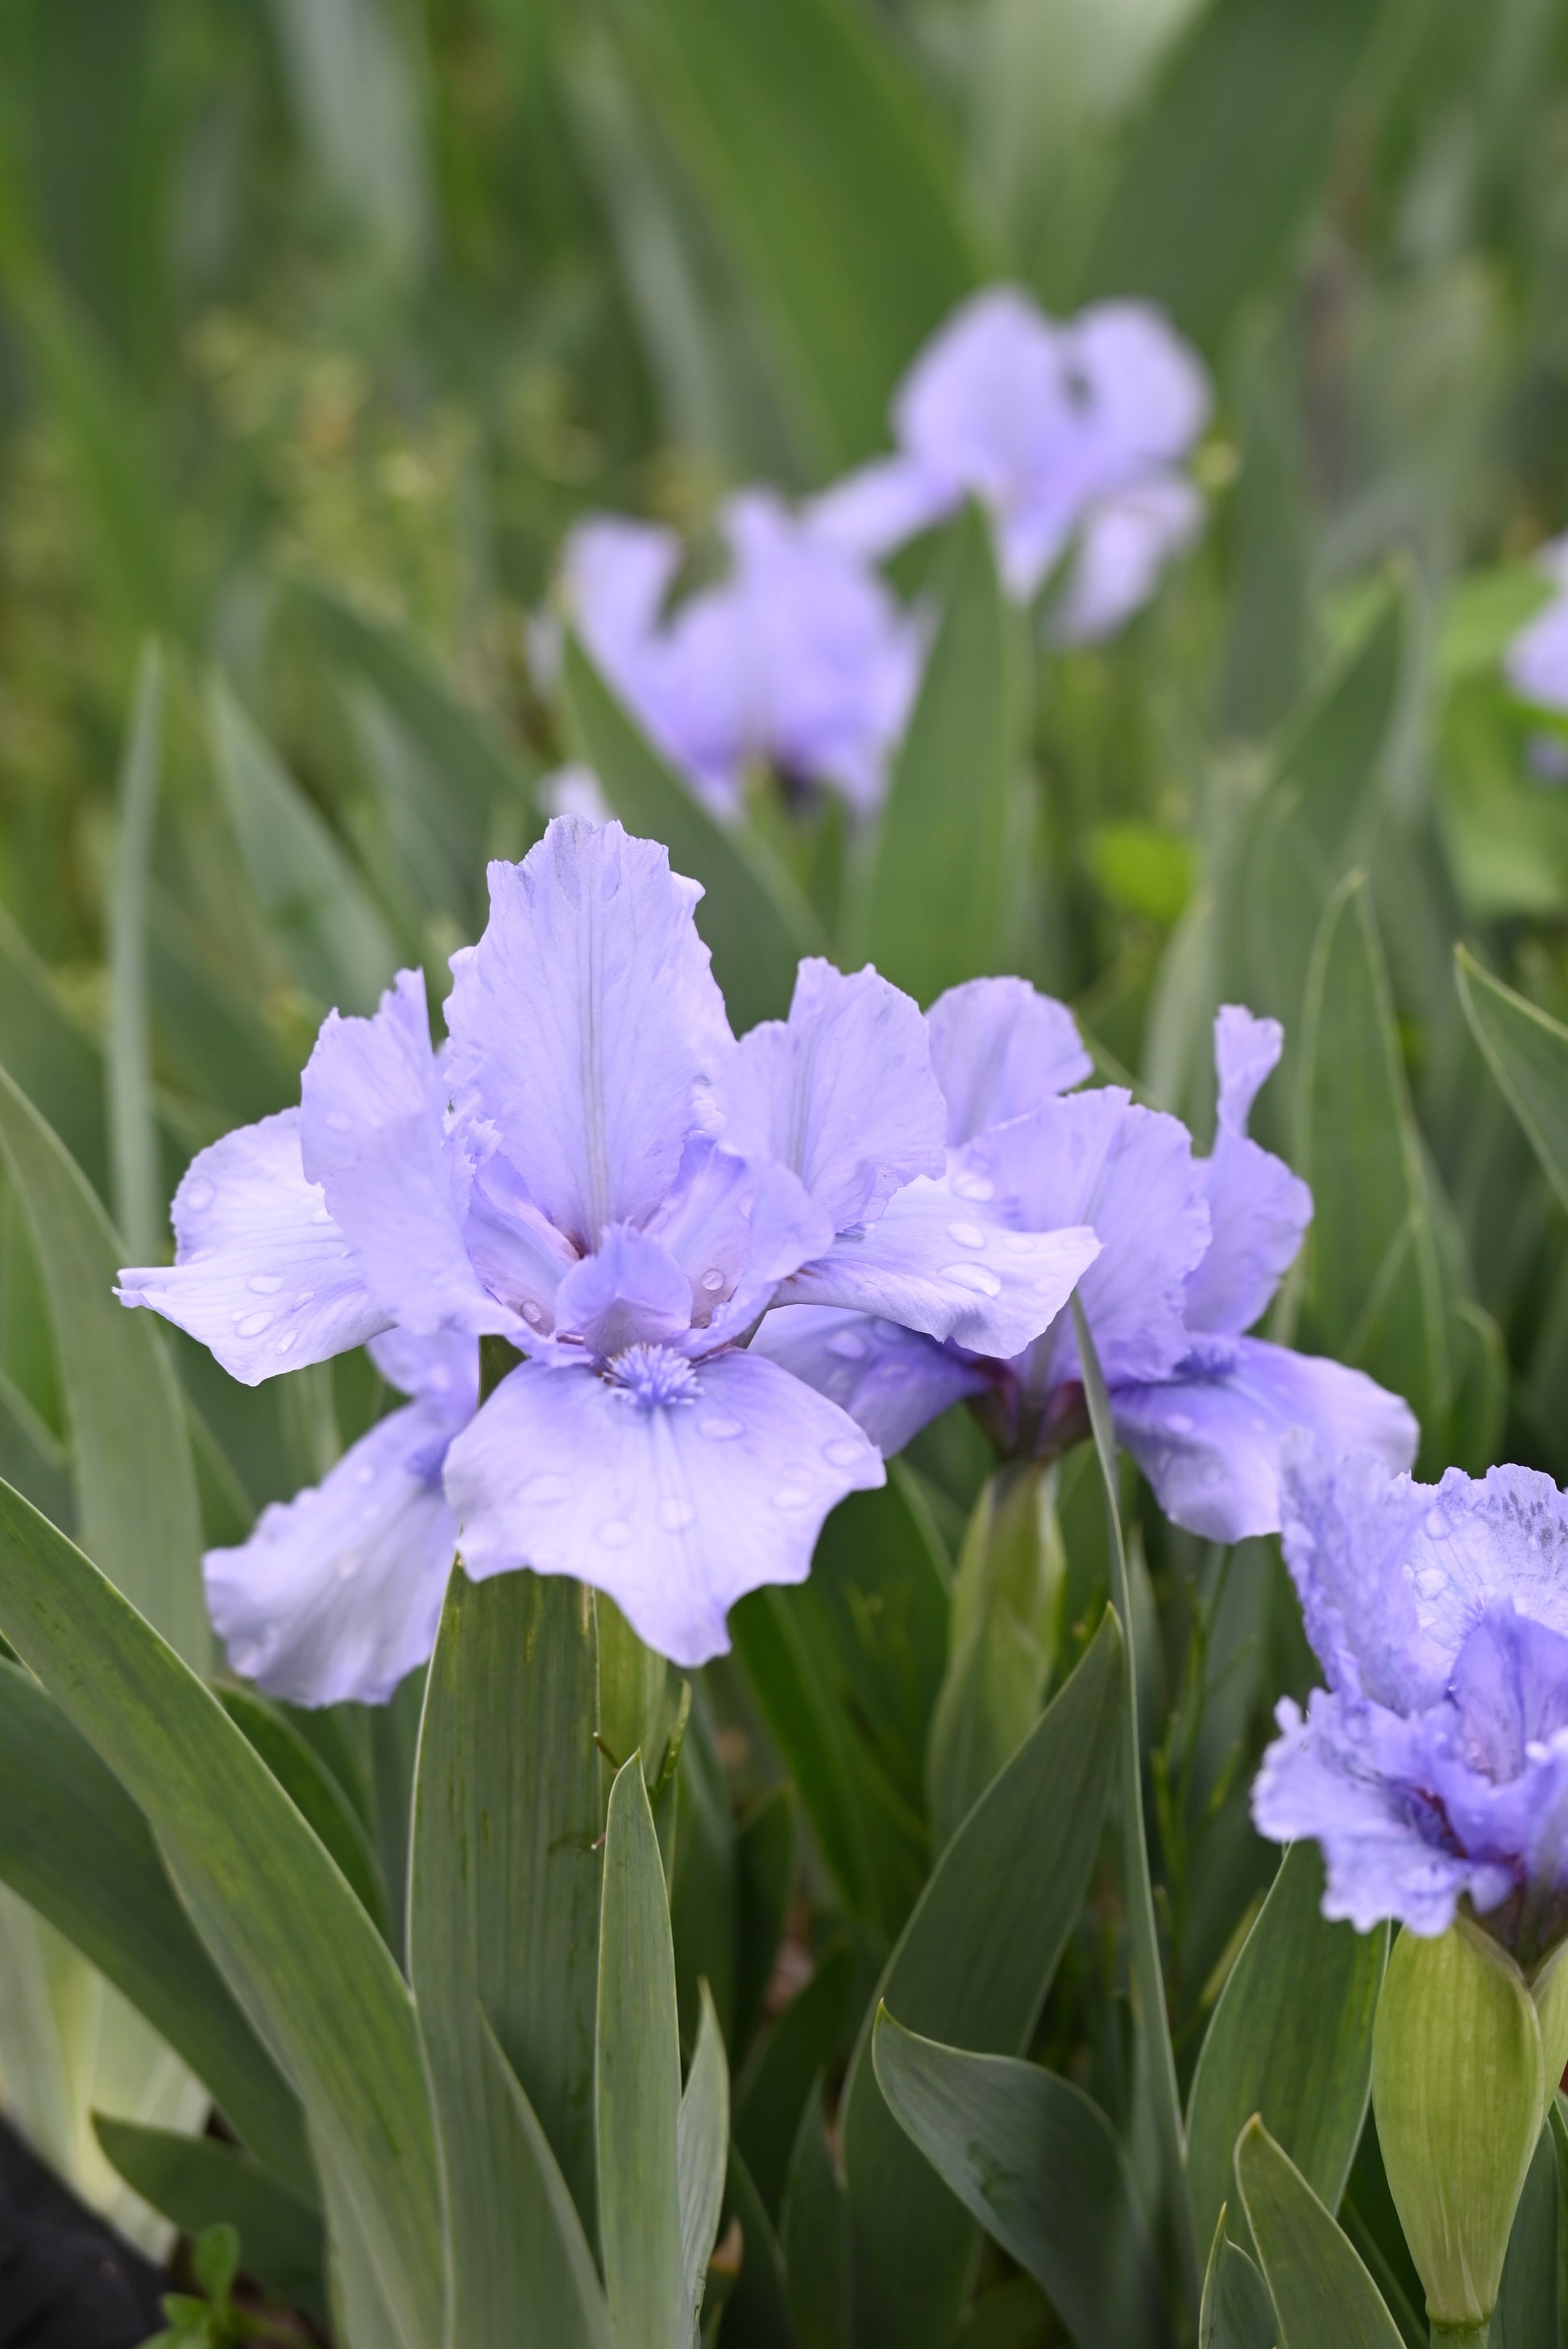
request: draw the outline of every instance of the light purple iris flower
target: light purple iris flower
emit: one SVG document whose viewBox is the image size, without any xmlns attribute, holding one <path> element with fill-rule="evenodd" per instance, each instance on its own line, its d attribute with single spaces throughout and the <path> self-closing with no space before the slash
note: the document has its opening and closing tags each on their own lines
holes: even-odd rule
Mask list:
<svg viewBox="0 0 1568 2349">
<path fill-rule="evenodd" d="M 889 756 L 902 736 L 920 678 L 923 632 L 861 560 L 812 534 L 772 493 L 754 489 L 730 499 L 719 518 L 731 562 L 726 578 L 690 595 L 666 616 L 665 601 L 681 560 L 680 541 L 669 529 L 612 517 L 593 517 L 572 533 L 563 559 L 564 600 L 590 653 L 649 736 L 718 813 L 736 811 L 748 768 L 769 766 L 789 784 L 830 787 L 862 814 L 875 808 L 883 793 Z"/>
<path fill-rule="evenodd" d="M 1384 1462 L 1363 1454 L 1338 1457 L 1298 1436 L 1287 1452 L 1284 1477 L 1284 1547 L 1328 1688 L 1313 1692 L 1305 1715 L 1289 1700 L 1277 1708 L 1282 1736 L 1268 1749 L 1253 1793 L 1253 1817 L 1265 1837 L 1319 1839 L 1327 1863 L 1324 1912 L 1366 1930 L 1389 1917 L 1427 1936 L 1446 1930 L 1462 1897 L 1527 1963 L 1568 1926 L 1568 1501 L 1547 1475 L 1515 1465 L 1495 1466 L 1479 1482 L 1452 1468 L 1435 1487 L 1388 1475 Z"/>
<path fill-rule="evenodd" d="M 1227 1006 L 1216 1020 L 1220 1122 L 1212 1155 L 1195 1160 L 1186 1128 L 1174 1117 L 1143 1109 L 1116 1086 L 1068 1093 L 1090 1070 L 1068 1012 L 1017 980 L 975 980 L 942 998 L 930 1013 L 933 1062 L 949 1106 L 949 1188 L 971 1214 L 1002 1216 L 1028 1230 L 1090 1224 L 1103 1245 L 1077 1288 L 1106 1381 L 1117 1432 L 1176 1525 L 1224 1543 L 1278 1528 L 1278 1465 L 1286 1433 L 1298 1425 L 1378 1454 L 1392 1470 L 1413 1462 L 1418 1433 L 1408 1406 L 1358 1371 L 1248 1336 L 1296 1253 L 1312 1211 L 1307 1187 L 1246 1134 L 1250 1106 L 1283 1048 L 1279 1024 Z M 837 1311 L 771 1315 L 756 1341 L 769 1356 L 840 1403 L 890 1453 L 956 1400 L 969 1398 L 1006 1453 L 1051 1457 L 1081 1438 L 1088 1427 L 1076 1337 L 1066 1309 L 1057 1321 L 1015 1356 L 988 1359 L 962 1339 L 939 1344 L 882 1319 Z"/>
<path fill-rule="evenodd" d="M 385 1693 L 387 1673 L 428 1651 L 437 1549 L 454 1526 L 470 1577 L 522 1567 L 577 1576 L 611 1594 L 649 1644 L 691 1666 L 727 1648 L 726 1611 L 747 1589 L 804 1578 L 824 1515 L 846 1492 L 884 1481 L 877 1451 L 839 1406 L 746 1345 L 762 1314 L 783 1295 L 894 1317 L 932 1339 L 1010 1353 L 1054 1319 L 1099 1244 L 1085 1227 L 1026 1234 L 952 1195 L 944 1159 L 945 1107 L 919 1008 L 869 969 L 846 977 L 820 961 L 802 964 L 790 1016 L 734 1040 L 692 916 L 701 890 L 672 873 L 663 847 L 562 816 L 521 864 L 490 866 L 491 918 L 479 945 L 454 957 L 446 1047 L 432 1050 L 421 977 L 404 971 L 373 1019 L 327 1017 L 303 1080 L 301 1106 L 231 1134 L 195 1159 L 174 1200 L 176 1265 L 124 1272 L 120 1294 L 178 1322 L 247 1384 L 396 1330 L 399 1350 L 384 1366 L 418 1398 L 329 1477 L 209 1567 L 220 1625 L 264 1684 L 301 1696 Z M 413 1341 L 447 1348 L 504 1335 L 524 1356 L 474 1416 L 472 1385 L 435 1391 Z M 349 1522 L 364 1465 L 397 1472 L 359 1539 Z M 400 1620 L 365 1625 L 363 1606 Z"/>
<path fill-rule="evenodd" d="M 1192 540 L 1202 522 L 1202 498 L 1180 466 L 1206 424 L 1211 397 L 1202 366 L 1156 309 L 1127 300 L 1096 305 L 1063 325 L 1049 320 L 1026 293 L 1002 285 L 979 294 L 964 305 L 923 350 L 899 390 L 892 415 L 899 452 L 859 470 L 814 502 L 810 520 L 820 537 L 865 557 L 880 557 L 975 497 L 992 515 L 1005 584 L 1015 599 L 1027 602 L 1078 541 L 1050 625 L 1058 640 L 1079 642 L 1109 635 L 1148 598 L 1166 562 Z"/>
</svg>

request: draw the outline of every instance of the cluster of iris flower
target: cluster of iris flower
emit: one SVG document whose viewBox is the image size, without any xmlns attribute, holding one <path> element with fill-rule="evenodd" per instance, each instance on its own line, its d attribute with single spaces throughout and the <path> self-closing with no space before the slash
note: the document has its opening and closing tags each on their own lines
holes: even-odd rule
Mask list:
<svg viewBox="0 0 1568 2349">
<path fill-rule="evenodd" d="M 718 518 L 730 563 L 726 577 L 665 609 L 684 551 L 673 530 L 621 517 L 594 516 L 572 533 L 563 560 L 563 602 L 588 650 L 646 732 L 717 814 L 735 811 L 748 768 L 767 765 L 789 786 L 830 789 L 862 818 L 877 807 L 918 686 L 927 630 L 921 616 L 904 610 L 874 565 L 973 498 L 990 516 L 1004 586 L 1019 604 L 1031 603 L 1049 578 L 1059 582 L 1046 625 L 1056 641 L 1082 642 L 1109 635 L 1150 596 L 1166 562 L 1197 533 L 1203 507 L 1183 462 L 1207 421 L 1211 395 L 1201 362 L 1150 305 L 1124 300 L 1095 305 L 1064 325 L 1048 320 L 1026 293 L 997 286 L 966 302 L 918 357 L 892 402 L 893 454 L 865 465 L 796 511 L 770 491 L 751 489 L 730 499 Z"/>
<path fill-rule="evenodd" d="M 1229 1009 L 1218 1024 L 1222 1108 L 1214 1153 L 1196 1159 L 1185 1127 L 1108 1087 L 1076 1091 L 1089 1070 L 1068 1013 L 1016 979 L 973 981 L 923 1010 L 874 972 L 802 963 L 789 1016 L 734 1038 L 693 916 L 700 890 L 672 872 L 662 846 L 562 816 L 521 863 L 490 867 L 490 919 L 478 945 L 455 956 L 442 1046 L 433 1048 L 421 977 L 404 971 L 372 1018 L 327 1017 L 303 1078 L 300 1106 L 231 1133 L 195 1158 L 173 1201 L 176 1263 L 123 1273 L 123 1300 L 166 1314 L 247 1384 L 368 1342 L 384 1376 L 409 1395 L 311 1489 L 265 1512 L 248 1543 L 207 1557 L 209 1604 L 234 1670 L 297 1703 L 381 1699 L 429 1652 L 454 1552 L 474 1578 L 521 1567 L 577 1577 L 611 1595 L 649 1645 L 691 1667 L 727 1646 L 727 1610 L 746 1590 L 805 1578 L 823 1516 L 845 1493 L 883 1482 L 883 1456 L 944 1402 L 973 1395 L 1007 1449 L 1047 1454 L 1078 1438 L 1084 1409 L 1068 1301 L 1078 1288 L 1123 1432 L 1173 1518 L 1222 1539 L 1278 1526 L 1278 1461 L 1293 1425 L 1408 1467 L 1417 1434 L 1406 1407 L 1359 1373 L 1245 1337 L 1298 1245 L 1311 1206 L 1304 1186 L 1244 1135 L 1247 1105 L 1280 1050 L 1278 1028 Z M 478 1340 L 506 1338 L 521 1359 L 480 1402 Z"/>
</svg>

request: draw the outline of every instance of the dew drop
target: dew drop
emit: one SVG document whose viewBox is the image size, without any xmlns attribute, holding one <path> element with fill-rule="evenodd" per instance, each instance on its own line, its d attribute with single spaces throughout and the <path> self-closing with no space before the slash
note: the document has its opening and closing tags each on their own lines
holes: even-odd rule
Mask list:
<svg viewBox="0 0 1568 2349">
<path fill-rule="evenodd" d="M 186 1192 L 184 1205 L 192 1211 L 201 1214 L 211 1206 L 216 1195 L 214 1187 L 210 1181 L 202 1178 L 190 1185 Z"/>
<path fill-rule="evenodd" d="M 822 1457 L 834 1468 L 847 1469 L 858 1465 L 863 1457 L 864 1444 L 846 1437 L 833 1439 L 822 1447 Z"/>
<path fill-rule="evenodd" d="M 907 1334 L 903 1326 L 884 1319 L 879 1318 L 872 1322 L 872 1333 L 882 1344 L 891 1345 L 902 1344 Z"/>
<path fill-rule="evenodd" d="M 275 1350 L 280 1355 L 285 1354 L 293 1350 L 298 1340 L 299 1333 L 297 1330 L 289 1330 L 278 1340 Z"/>
<path fill-rule="evenodd" d="M 275 1317 L 270 1310 L 248 1313 L 233 1317 L 233 1327 L 237 1335 L 242 1338 L 249 1338 L 260 1335 L 271 1326 Z"/>
<path fill-rule="evenodd" d="M 283 1276 L 273 1274 L 258 1274 L 249 1277 L 247 1286 L 252 1292 L 264 1296 L 275 1295 L 283 1287 Z"/>
<path fill-rule="evenodd" d="M 356 1472 L 356 1482 L 362 1486 L 370 1485 L 375 1479 L 376 1471 L 369 1463 L 363 1463 Z"/>
<path fill-rule="evenodd" d="M 726 1441 L 740 1436 L 745 1433 L 743 1423 L 735 1418 L 722 1415 L 710 1415 L 698 1422 L 699 1433 L 713 1441 Z"/>
<path fill-rule="evenodd" d="M 793 1511 L 809 1506 L 812 1498 L 810 1493 L 800 1486 L 786 1485 L 776 1490 L 771 1496 L 772 1506 L 782 1511 Z"/>
<path fill-rule="evenodd" d="M 1181 1413 L 1169 1413 L 1168 1424 L 1174 1433 L 1183 1435 L 1191 1433 L 1193 1429 L 1194 1423 L 1188 1414 Z"/>
<path fill-rule="evenodd" d="M 311 1288 L 297 1293 L 293 1301 L 292 1309 L 299 1310 L 313 1301 L 315 1292 Z"/>
<path fill-rule="evenodd" d="M 541 1506 L 555 1506 L 566 1498 L 570 1489 L 569 1478 L 558 1472 L 543 1470 L 525 1479 L 520 1489 L 520 1499 Z"/>
<path fill-rule="evenodd" d="M 536 1329 L 542 1326 L 543 1319 L 542 1309 L 535 1301 L 530 1300 L 525 1302 L 522 1308 L 522 1317 L 530 1326 Z"/>
<path fill-rule="evenodd" d="M 992 1298 L 1000 1294 L 1002 1284 L 997 1276 L 985 1267 L 966 1262 L 943 1268 L 941 1277 L 972 1292 Z"/>
<path fill-rule="evenodd" d="M 1006 1231 L 1002 1236 L 1004 1247 L 1014 1255 L 1022 1256 L 1033 1253 L 1036 1244 L 1034 1236 L 1026 1232 Z"/>
<path fill-rule="evenodd" d="M 694 1505 L 687 1501 L 671 1496 L 662 1499 L 658 1504 L 656 1513 L 659 1524 L 665 1530 L 673 1533 L 684 1530 L 695 1522 L 698 1513 Z"/>
<path fill-rule="evenodd" d="M 1443 1515 L 1441 1511 L 1435 1507 L 1428 1512 L 1424 1521 L 1425 1531 L 1435 1538 L 1440 1537 L 1445 1529 Z"/>
<path fill-rule="evenodd" d="M 701 1276 L 701 1288 L 710 1295 L 717 1295 L 725 1287 L 725 1275 L 718 1268 L 710 1268 Z"/>
<path fill-rule="evenodd" d="M 828 1340 L 828 1350 L 838 1358 L 851 1361 L 863 1361 L 868 1350 L 865 1339 L 856 1331 L 847 1330 L 838 1332 Z"/>
<path fill-rule="evenodd" d="M 325 1122 L 329 1129 L 338 1133 L 346 1133 L 353 1130 L 353 1119 L 342 1110 L 334 1109 L 325 1112 Z"/>
<path fill-rule="evenodd" d="M 988 1202 L 995 1196 L 995 1187 L 990 1179 L 973 1170 L 961 1170 L 952 1179 L 951 1187 L 955 1195 L 979 1203 Z"/>
<path fill-rule="evenodd" d="M 961 1247 L 975 1249 L 984 1248 L 986 1244 L 986 1235 L 980 1227 L 971 1223 L 957 1222 L 948 1225 L 949 1237 Z"/>
<path fill-rule="evenodd" d="M 627 1547 L 633 1539 L 633 1526 L 624 1518 L 616 1517 L 603 1522 L 596 1530 L 596 1540 L 606 1548 L 618 1549 Z"/>
</svg>

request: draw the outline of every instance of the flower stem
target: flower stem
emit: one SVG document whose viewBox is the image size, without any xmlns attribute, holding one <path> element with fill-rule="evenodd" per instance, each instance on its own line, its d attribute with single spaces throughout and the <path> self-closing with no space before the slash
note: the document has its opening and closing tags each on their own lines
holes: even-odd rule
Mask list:
<svg viewBox="0 0 1568 2349">
<path fill-rule="evenodd" d="M 1430 2336 L 1431 2349 L 1488 2349 L 1491 2333 L 1491 2317 L 1473 2324 L 1466 2323 L 1449 2324 L 1434 2318 L 1431 2323 Z"/>
</svg>

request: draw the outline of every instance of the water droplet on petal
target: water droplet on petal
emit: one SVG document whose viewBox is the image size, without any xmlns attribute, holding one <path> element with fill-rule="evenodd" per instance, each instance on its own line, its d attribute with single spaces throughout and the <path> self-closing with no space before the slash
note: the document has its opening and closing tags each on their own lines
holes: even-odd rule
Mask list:
<svg viewBox="0 0 1568 2349">
<path fill-rule="evenodd" d="M 776 1490 L 771 1496 L 773 1506 L 783 1511 L 793 1511 L 810 1506 L 811 1496 L 810 1492 L 799 1486 L 785 1485 Z"/>
<path fill-rule="evenodd" d="M 710 1295 L 717 1295 L 725 1286 L 725 1276 L 721 1269 L 716 1267 L 705 1271 L 701 1278 L 701 1288 Z"/>
<path fill-rule="evenodd" d="M 827 1340 L 828 1351 L 842 1360 L 852 1361 L 863 1360 L 868 1350 L 865 1339 L 858 1332 L 846 1330 L 837 1333 Z"/>
<path fill-rule="evenodd" d="M 972 1223 L 955 1222 L 948 1226 L 949 1237 L 960 1246 L 975 1249 L 984 1248 L 986 1244 L 986 1235 L 981 1228 Z"/>
<path fill-rule="evenodd" d="M 872 1322 L 872 1333 L 882 1344 L 894 1345 L 903 1342 L 907 1333 L 902 1325 L 879 1317 Z"/>
<path fill-rule="evenodd" d="M 570 1489 L 569 1478 L 558 1472 L 542 1471 L 525 1478 L 520 1488 L 520 1499 L 540 1506 L 554 1506 L 566 1498 Z"/>
<path fill-rule="evenodd" d="M 211 1206 L 216 1195 L 213 1185 L 203 1177 L 187 1186 L 183 1206 L 200 1215 Z"/>
<path fill-rule="evenodd" d="M 833 1439 L 822 1447 L 822 1456 L 832 1467 L 847 1470 L 861 1464 L 866 1448 L 862 1443 L 845 1437 Z"/>
<path fill-rule="evenodd" d="M 1441 1536 L 1445 1529 L 1445 1521 L 1441 1511 L 1435 1507 L 1427 1513 L 1424 1522 L 1425 1531 L 1435 1537 Z"/>
<path fill-rule="evenodd" d="M 603 1522 L 596 1529 L 596 1539 L 603 1547 L 614 1549 L 624 1548 L 633 1540 L 633 1528 L 625 1518 L 616 1517 Z"/>
<path fill-rule="evenodd" d="M 299 1310 L 313 1301 L 315 1293 L 312 1288 L 298 1292 L 293 1300 L 292 1309 Z"/>
<path fill-rule="evenodd" d="M 1172 1413 L 1168 1415 L 1168 1424 L 1174 1433 L 1183 1435 L 1191 1433 L 1195 1423 L 1188 1414 L 1181 1413 Z"/>
<path fill-rule="evenodd" d="M 299 1334 L 298 1330 L 292 1330 L 285 1332 L 278 1340 L 275 1350 L 280 1355 L 286 1354 L 292 1350 L 297 1342 Z"/>
<path fill-rule="evenodd" d="M 952 1178 L 951 1188 L 956 1195 L 980 1203 L 991 1200 L 995 1195 L 995 1187 L 990 1179 L 973 1170 L 959 1170 Z"/>
<path fill-rule="evenodd" d="M 741 1435 L 745 1433 L 743 1423 L 732 1417 L 720 1415 L 710 1415 L 698 1421 L 699 1433 L 713 1441 L 727 1441 Z"/>
<path fill-rule="evenodd" d="M 283 1283 L 282 1276 L 273 1274 L 257 1274 L 250 1277 L 247 1283 L 249 1289 L 254 1293 L 265 1296 L 274 1295 L 281 1289 Z"/>
<path fill-rule="evenodd" d="M 1004 1246 L 1013 1254 L 1022 1256 L 1033 1253 L 1036 1246 L 1036 1235 L 1025 1232 L 1005 1231 L 1002 1236 Z"/>
<path fill-rule="evenodd" d="M 941 1277 L 972 1292 L 992 1298 L 1000 1294 L 1002 1284 L 998 1277 L 986 1267 L 970 1263 L 962 1263 L 943 1268 Z"/>
<path fill-rule="evenodd" d="M 356 1482 L 362 1486 L 374 1483 L 376 1472 L 372 1464 L 368 1463 L 362 1463 L 356 1472 Z"/>
<path fill-rule="evenodd" d="M 353 1118 L 339 1108 L 325 1112 L 325 1122 L 328 1128 L 335 1133 L 346 1133 L 353 1130 Z"/>
<path fill-rule="evenodd" d="M 543 1317 L 542 1309 L 535 1301 L 528 1300 L 522 1305 L 522 1317 L 531 1327 L 537 1329 L 542 1324 Z"/>
<path fill-rule="evenodd" d="M 673 1533 L 684 1530 L 696 1521 L 698 1513 L 693 1503 L 671 1496 L 663 1499 L 658 1503 L 656 1514 L 659 1524 L 665 1530 Z"/>
<path fill-rule="evenodd" d="M 271 1311 L 261 1311 L 234 1316 L 232 1325 L 237 1335 L 242 1338 L 251 1338 L 261 1334 L 271 1326 L 275 1317 Z"/>
</svg>

